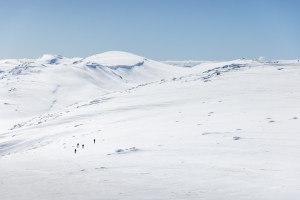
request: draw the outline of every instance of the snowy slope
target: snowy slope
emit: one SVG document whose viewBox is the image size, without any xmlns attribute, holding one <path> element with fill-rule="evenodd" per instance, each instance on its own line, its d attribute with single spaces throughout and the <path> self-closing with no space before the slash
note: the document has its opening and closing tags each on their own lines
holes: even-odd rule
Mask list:
<svg viewBox="0 0 300 200">
<path fill-rule="evenodd" d="M 1 105 L 1 118 L 13 122 L 12 126 L 1 124 L 0 143 L 0 199 L 186 199 L 251 199 L 266 200 L 300 199 L 300 193 L 300 122 L 300 65 L 297 60 L 290 61 L 263 62 L 248 60 L 237 60 L 225 62 L 204 62 L 189 68 L 172 66 L 123 52 L 109 52 L 82 59 L 78 58 L 74 59 L 58 58 L 55 62 L 49 65 L 49 58 L 32 62 L 34 66 L 29 74 L 14 76 L 8 71 L 8 67 L 14 68 L 22 63 L 12 60 L 3 65 L 4 76 L 1 80 L 1 96 L 8 102 L 26 99 L 36 103 L 23 105 L 20 101 L 20 108 L 37 111 L 26 118 L 19 118 L 17 113 L 2 109 L 11 105 Z M 49 109 L 41 109 L 50 97 L 65 101 Z M 61 95 L 51 93 L 51 88 L 57 84 L 65 88 Z M 14 96 L 5 93 L 12 85 L 22 91 Z M 42 93 L 41 97 L 37 95 L 30 87 Z M 42 80 L 52 87 L 46 87 L 41 84 Z M 39 83 L 29 82 L 38 79 Z M 41 106 L 36 108 L 39 101 Z"/>
<path fill-rule="evenodd" d="M 140 83 L 146 82 L 157 81 L 163 78 L 170 77 L 178 73 L 173 67 L 150 60 L 131 54 L 123 52 L 108 52 L 83 59 L 79 58 L 70 59 L 57 55 L 45 55 L 38 59 L 34 60 L 6 60 L 0 61 L 0 93 L 1 97 L 0 104 L 0 118 L 5 119 L 7 126 L 0 127 L 5 129 L 17 120 L 25 120 L 44 113 L 63 108 L 77 102 L 94 98 L 114 91 L 118 91 L 130 88 Z"/>
</svg>

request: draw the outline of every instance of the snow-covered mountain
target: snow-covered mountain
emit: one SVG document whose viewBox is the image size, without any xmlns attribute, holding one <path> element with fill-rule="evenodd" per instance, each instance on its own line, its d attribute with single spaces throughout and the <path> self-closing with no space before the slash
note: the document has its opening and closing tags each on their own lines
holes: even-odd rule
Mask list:
<svg viewBox="0 0 300 200">
<path fill-rule="evenodd" d="M 68 58 L 57 55 L 45 55 L 38 59 L 0 60 L 0 199 L 155 199 L 291 199 L 300 199 L 300 134 L 300 64 L 298 60 L 259 61 L 241 59 L 223 62 L 202 61 L 196 62 L 159 62 L 124 52 L 108 52 L 84 58 Z"/>
<path fill-rule="evenodd" d="M 94 98 L 116 91 L 121 91 L 135 86 L 140 83 L 156 81 L 178 74 L 178 70 L 174 70 L 174 67 L 128 53 L 122 52 L 108 52 L 85 58 L 67 58 L 57 55 L 45 55 L 38 59 L 34 60 L 4 60 L 0 61 L 0 78 L 1 82 L 0 93 L 1 97 L 0 108 L 0 119 L 7 119 L 15 121 L 15 118 L 22 120 L 51 111 L 63 108 L 77 102 Z"/>
</svg>

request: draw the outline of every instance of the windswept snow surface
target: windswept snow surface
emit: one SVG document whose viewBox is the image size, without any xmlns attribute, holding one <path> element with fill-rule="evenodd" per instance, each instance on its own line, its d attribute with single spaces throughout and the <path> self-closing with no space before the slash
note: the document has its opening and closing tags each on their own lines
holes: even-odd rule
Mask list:
<svg viewBox="0 0 300 200">
<path fill-rule="evenodd" d="M 193 66 L 186 67 L 182 62 L 162 63 L 124 52 L 109 52 L 85 58 L 66 58 L 62 56 L 47 55 L 35 60 L 4 60 L 0 61 L 0 188 L 0 200 L 20 199 L 24 200 L 47 199 L 137 199 L 212 199 L 239 199 L 273 200 L 300 199 L 300 65 L 298 60 L 266 62 L 247 60 L 238 60 L 223 62 L 194 62 Z"/>
</svg>

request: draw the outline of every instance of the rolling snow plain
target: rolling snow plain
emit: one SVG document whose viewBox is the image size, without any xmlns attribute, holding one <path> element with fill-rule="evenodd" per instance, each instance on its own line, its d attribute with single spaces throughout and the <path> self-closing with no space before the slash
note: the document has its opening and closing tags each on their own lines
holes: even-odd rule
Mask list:
<svg viewBox="0 0 300 200">
<path fill-rule="evenodd" d="M 116 200 L 120 199 L 137 200 L 193 199 L 218 200 L 300 200 L 300 64 L 298 60 L 259 61 L 242 59 L 223 62 L 204 61 L 194 62 L 159 62 L 125 52 L 108 52 L 85 58 L 66 58 L 62 56 L 46 55 L 38 59 L 18 59 L 0 60 L 0 200 L 82 200 Z"/>
</svg>

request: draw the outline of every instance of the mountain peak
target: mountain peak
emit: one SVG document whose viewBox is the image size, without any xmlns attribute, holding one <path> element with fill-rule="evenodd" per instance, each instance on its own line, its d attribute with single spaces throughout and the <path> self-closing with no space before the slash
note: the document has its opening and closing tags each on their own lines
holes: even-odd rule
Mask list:
<svg viewBox="0 0 300 200">
<path fill-rule="evenodd" d="M 127 52 L 117 51 L 110 51 L 99 54 L 98 54 L 85 58 L 84 61 L 88 63 L 96 63 L 102 66 L 112 67 L 117 66 L 134 66 L 139 65 L 139 64 L 144 62 L 145 58 L 137 55 L 132 54 Z"/>
</svg>

